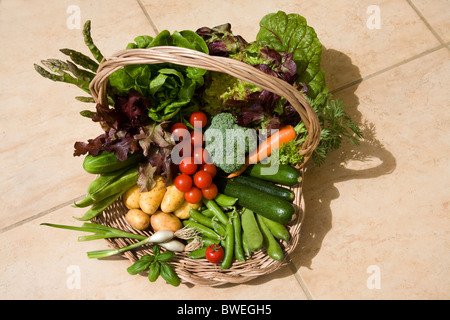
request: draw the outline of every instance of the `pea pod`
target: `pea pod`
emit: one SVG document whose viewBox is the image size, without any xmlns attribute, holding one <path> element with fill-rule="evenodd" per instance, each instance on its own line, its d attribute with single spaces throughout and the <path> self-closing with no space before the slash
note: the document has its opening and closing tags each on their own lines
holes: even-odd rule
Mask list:
<svg viewBox="0 0 450 320">
<path fill-rule="evenodd" d="M 218 193 L 214 200 L 219 206 L 224 207 L 229 207 L 235 205 L 236 201 L 237 203 L 238 198 L 225 195 L 226 194 Z"/>
<path fill-rule="evenodd" d="M 205 246 L 201 248 L 193 251 L 191 252 L 187 255 L 189 258 L 196 259 L 204 258 L 206 254 L 206 250 L 208 247 L 209 246 Z"/>
<path fill-rule="evenodd" d="M 111 172 L 102 174 L 100 175 L 90 183 L 87 189 L 87 194 L 89 195 L 97 193 L 104 188 L 109 185 L 114 181 L 118 179 L 129 168 L 124 168 L 126 169 L 120 169 L 116 171 Z"/>
<path fill-rule="evenodd" d="M 273 235 L 274 236 L 279 239 L 286 240 L 284 241 L 289 241 L 290 238 L 290 234 L 283 224 L 277 222 L 266 218 L 262 216 L 261 217 L 262 219 Z"/>
<path fill-rule="evenodd" d="M 75 202 L 73 205 L 73 207 L 80 208 L 84 208 L 94 204 L 95 202 L 95 201 L 88 193 L 83 199 L 78 202 Z"/>
<path fill-rule="evenodd" d="M 245 233 L 242 233 L 242 245 L 245 255 L 245 256 L 249 257 L 251 256 L 251 252 L 248 246 L 247 240 L 245 236 Z"/>
<path fill-rule="evenodd" d="M 107 186 L 95 193 L 90 195 L 95 201 L 99 201 L 119 192 L 125 192 L 130 188 L 137 183 L 138 177 L 138 167 L 134 167 L 129 169 L 119 177 Z"/>
<path fill-rule="evenodd" d="M 151 264 L 149 269 L 148 278 L 150 282 L 155 282 L 159 276 L 160 275 L 161 263 L 157 261 L 156 261 Z"/>
<path fill-rule="evenodd" d="M 244 207 L 241 217 L 242 228 L 244 232 L 244 236 L 245 236 L 248 248 L 251 252 L 260 249 L 263 244 L 263 237 L 262 235 L 254 214 L 254 212 Z"/>
<path fill-rule="evenodd" d="M 233 225 L 230 220 L 230 222 L 226 224 L 226 233 L 227 235 L 225 239 L 225 251 L 221 266 L 221 269 L 226 269 L 230 268 L 231 265 L 233 260 L 234 254 L 234 229 Z"/>
<path fill-rule="evenodd" d="M 193 208 L 192 207 L 189 211 L 190 218 L 191 218 L 197 222 L 202 224 L 210 228 L 212 228 L 213 227 L 211 219 L 205 216 Z"/>
<path fill-rule="evenodd" d="M 257 215 L 256 217 L 262 234 L 263 236 L 263 245 L 266 249 L 268 255 L 273 259 L 279 261 L 281 261 L 283 257 L 283 252 L 281 247 L 272 234 L 269 229 L 265 224 L 261 216 Z"/>
<path fill-rule="evenodd" d="M 219 206 L 214 200 L 210 199 L 203 198 L 203 202 L 207 207 L 207 208 L 211 210 L 220 222 L 224 224 L 227 224 L 228 220 L 228 217 L 227 216 L 222 210 Z"/>
<path fill-rule="evenodd" d="M 239 213 L 235 210 L 231 217 L 232 225 L 233 223 L 234 235 L 234 253 L 237 260 L 241 261 L 245 261 L 245 258 L 242 243 L 241 221 Z"/>
<path fill-rule="evenodd" d="M 181 282 L 179 278 L 175 272 L 172 267 L 165 262 L 161 262 L 161 268 L 160 273 L 163 279 L 170 284 L 174 286 L 178 286 L 180 283 Z"/>
</svg>

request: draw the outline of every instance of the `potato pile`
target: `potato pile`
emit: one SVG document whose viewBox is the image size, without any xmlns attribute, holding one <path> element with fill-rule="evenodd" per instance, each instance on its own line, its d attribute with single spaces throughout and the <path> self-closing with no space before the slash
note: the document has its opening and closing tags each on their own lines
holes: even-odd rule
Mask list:
<svg viewBox="0 0 450 320">
<path fill-rule="evenodd" d="M 181 220 L 190 218 L 189 212 L 190 208 L 198 209 L 201 207 L 201 203 L 192 204 L 186 201 L 184 196 L 184 192 L 179 191 L 173 184 L 166 187 L 162 177 L 158 176 L 155 180 L 156 184 L 150 191 L 144 192 L 140 192 L 139 186 L 135 185 L 125 192 L 123 196 L 124 205 L 129 209 L 125 217 L 128 224 L 138 230 L 145 230 L 151 226 L 154 231 L 165 230 L 169 230 L 174 232 L 182 228 Z"/>
</svg>

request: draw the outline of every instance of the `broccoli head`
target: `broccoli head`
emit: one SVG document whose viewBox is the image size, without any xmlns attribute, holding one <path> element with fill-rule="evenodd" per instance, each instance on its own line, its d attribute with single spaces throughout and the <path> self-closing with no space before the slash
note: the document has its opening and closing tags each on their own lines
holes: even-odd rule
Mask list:
<svg viewBox="0 0 450 320">
<path fill-rule="evenodd" d="M 239 170 L 244 165 L 246 153 L 247 153 L 256 149 L 257 143 L 257 136 L 254 129 L 242 127 L 236 124 L 236 117 L 229 113 L 219 113 L 211 119 L 211 123 L 207 130 L 204 132 L 205 142 L 205 148 L 209 154 L 215 166 L 227 173 L 231 173 Z"/>
</svg>

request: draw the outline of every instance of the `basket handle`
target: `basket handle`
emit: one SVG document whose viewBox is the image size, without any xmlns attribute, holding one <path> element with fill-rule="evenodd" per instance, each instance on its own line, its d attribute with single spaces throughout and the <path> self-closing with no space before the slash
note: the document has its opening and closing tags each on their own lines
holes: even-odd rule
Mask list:
<svg viewBox="0 0 450 320">
<path fill-rule="evenodd" d="M 107 89 L 108 77 L 113 73 L 126 65 L 143 64 L 171 63 L 179 65 L 194 67 L 214 71 L 226 73 L 232 76 L 255 85 L 287 99 L 297 112 L 298 112 L 308 131 L 308 135 L 306 141 L 299 147 L 299 153 L 305 156 L 305 160 L 302 165 L 309 159 L 320 140 L 321 129 L 317 115 L 305 98 L 300 92 L 291 85 L 284 81 L 278 78 L 267 74 L 246 63 L 233 59 L 217 56 L 211 56 L 202 52 L 185 48 L 170 46 L 159 46 L 157 47 L 142 49 L 127 49 L 119 51 L 107 59 L 102 61 L 99 66 L 96 75 L 90 83 L 90 90 L 95 102 L 103 105 L 107 105 Z"/>
</svg>

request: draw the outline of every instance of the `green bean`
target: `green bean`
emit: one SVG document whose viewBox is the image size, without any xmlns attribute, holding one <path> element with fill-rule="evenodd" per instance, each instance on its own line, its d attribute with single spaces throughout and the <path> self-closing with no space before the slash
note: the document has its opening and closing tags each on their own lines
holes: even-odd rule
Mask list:
<svg viewBox="0 0 450 320">
<path fill-rule="evenodd" d="M 250 209 L 244 208 L 241 216 L 241 220 L 242 226 L 249 250 L 252 252 L 260 249 L 263 244 L 263 237 L 262 235 L 254 214 Z"/>
<path fill-rule="evenodd" d="M 205 246 L 199 249 L 195 250 L 191 252 L 187 255 L 189 258 L 196 259 L 204 258 L 206 254 L 206 249 L 207 249 L 209 245 L 207 246 Z"/>
<path fill-rule="evenodd" d="M 83 199 L 78 202 L 74 202 L 73 207 L 82 208 L 84 208 L 94 204 L 95 202 L 95 201 L 88 193 Z"/>
<path fill-rule="evenodd" d="M 284 241 L 289 241 L 290 237 L 290 234 L 283 224 L 277 222 L 261 216 L 261 217 L 265 224 L 269 229 L 271 231 L 272 235 L 279 239 L 286 240 Z"/>
<path fill-rule="evenodd" d="M 183 225 L 189 228 L 192 228 L 202 234 L 209 238 L 217 240 L 220 240 L 221 238 L 214 230 L 194 221 L 184 220 L 183 223 Z"/>
<path fill-rule="evenodd" d="M 283 257 L 283 252 L 281 247 L 272 234 L 269 229 L 265 224 L 261 216 L 257 215 L 256 217 L 262 234 L 263 236 L 263 245 L 266 249 L 268 255 L 273 259 L 279 261 L 281 261 Z"/>
<path fill-rule="evenodd" d="M 116 193 L 121 192 L 125 192 L 135 184 L 136 184 L 138 177 L 138 167 L 133 167 L 129 169 L 119 177 L 111 183 L 99 191 L 92 194 L 91 195 L 94 200 L 97 201 L 104 199 Z"/>
<path fill-rule="evenodd" d="M 202 224 L 210 228 L 214 228 L 213 227 L 211 219 L 205 216 L 193 208 L 190 208 L 189 213 L 191 218 L 197 222 Z"/>
<path fill-rule="evenodd" d="M 226 230 L 225 247 L 224 251 L 225 251 L 221 266 L 221 269 L 226 269 L 230 268 L 231 265 L 233 260 L 234 254 L 234 229 L 233 225 L 230 220 L 230 222 L 226 224 Z"/>
<path fill-rule="evenodd" d="M 148 278 L 150 282 L 155 282 L 159 276 L 160 275 L 161 263 L 157 261 L 156 261 L 152 263 L 149 268 Z"/>
<path fill-rule="evenodd" d="M 217 204 L 214 200 L 210 199 L 203 198 L 203 202 L 207 207 L 207 208 L 211 210 L 221 223 L 225 224 L 224 225 L 228 223 L 228 218 L 227 216 Z"/>
<path fill-rule="evenodd" d="M 237 260 L 241 261 L 245 261 L 244 250 L 243 252 L 242 241 L 242 235 L 241 222 L 240 215 L 237 211 L 233 211 L 231 218 L 233 226 L 234 232 L 234 253 Z"/>
<path fill-rule="evenodd" d="M 163 279 L 167 281 L 166 282 L 174 286 L 178 286 L 180 283 L 181 282 L 179 278 L 173 269 L 170 265 L 164 262 L 161 262 L 161 268 L 160 273 Z"/>
<path fill-rule="evenodd" d="M 85 43 L 88 47 L 92 54 L 99 63 L 103 60 L 103 56 L 100 51 L 94 43 L 91 37 L 90 29 L 91 21 L 87 20 L 84 25 L 83 30 L 83 34 Z"/>
<path fill-rule="evenodd" d="M 80 218 L 74 217 L 73 218 L 80 221 L 87 221 L 92 219 L 100 214 L 110 205 L 126 191 L 127 190 L 123 190 L 123 191 L 117 193 L 103 199 L 98 202 L 94 203 L 90 209 Z"/>
<path fill-rule="evenodd" d="M 214 200 L 219 206 L 224 207 L 229 207 L 235 205 L 235 204 L 238 199 L 238 198 L 225 195 L 226 194 L 218 193 Z"/>
</svg>

